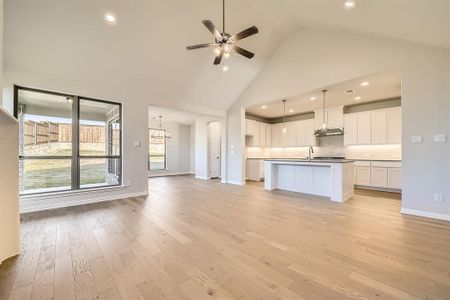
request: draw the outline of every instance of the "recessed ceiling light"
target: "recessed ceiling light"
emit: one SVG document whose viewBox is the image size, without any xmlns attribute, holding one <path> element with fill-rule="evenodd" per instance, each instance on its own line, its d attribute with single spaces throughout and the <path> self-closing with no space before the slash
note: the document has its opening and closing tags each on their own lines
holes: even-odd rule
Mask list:
<svg viewBox="0 0 450 300">
<path fill-rule="evenodd" d="M 344 7 L 347 9 L 354 9 L 356 7 L 356 3 L 352 0 L 348 0 L 344 2 Z"/>
<path fill-rule="evenodd" d="M 361 100 L 361 98 L 362 97 L 358 96 L 356 97 L 355 98 L 356 102 L 357 101 Z"/>
<path fill-rule="evenodd" d="M 315 101 L 316 99 L 316 97 L 312 96 L 311 98 L 310 96 L 310 101 Z"/>
<path fill-rule="evenodd" d="M 367 86 L 371 83 L 367 81 L 363 81 L 362 83 L 361 81 L 361 86 Z"/>
<path fill-rule="evenodd" d="M 260 108 L 265 109 L 268 107 L 265 105 L 264 105 Z"/>
<path fill-rule="evenodd" d="M 104 19 L 107 24 L 112 25 L 116 24 L 117 20 L 115 15 L 110 13 L 106 13 L 108 14 L 105 14 Z"/>
<path fill-rule="evenodd" d="M 226 65 L 224 65 L 222 69 L 223 72 L 227 72 L 228 70 L 228 66 Z"/>
<path fill-rule="evenodd" d="M 295 111 L 292 109 L 289 110 L 290 114 L 291 113 Z"/>
</svg>

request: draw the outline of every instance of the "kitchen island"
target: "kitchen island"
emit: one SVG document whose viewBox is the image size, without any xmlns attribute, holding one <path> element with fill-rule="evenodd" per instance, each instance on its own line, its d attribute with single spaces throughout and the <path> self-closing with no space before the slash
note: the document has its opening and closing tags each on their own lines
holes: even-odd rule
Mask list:
<svg viewBox="0 0 450 300">
<path fill-rule="evenodd" d="M 331 201 L 343 202 L 352 197 L 354 190 L 354 165 L 353 160 L 341 159 L 330 160 L 314 159 L 270 159 L 264 161 L 265 177 L 265 183 L 264 185 L 266 190 L 273 190 L 277 189 L 329 197 Z"/>
</svg>

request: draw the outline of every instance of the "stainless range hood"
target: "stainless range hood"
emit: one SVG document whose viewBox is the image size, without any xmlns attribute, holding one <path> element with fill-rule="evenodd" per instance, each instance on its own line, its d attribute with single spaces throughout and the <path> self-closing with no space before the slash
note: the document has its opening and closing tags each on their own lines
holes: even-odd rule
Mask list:
<svg viewBox="0 0 450 300">
<path fill-rule="evenodd" d="M 322 117 L 323 119 L 322 128 L 314 131 L 314 135 L 317 137 L 333 136 L 342 135 L 344 134 L 343 128 L 328 128 L 326 120 L 326 112 L 325 110 L 326 106 L 325 97 L 328 90 L 324 89 L 323 91 L 322 89 L 323 97 Z"/>
<path fill-rule="evenodd" d="M 343 128 L 328 128 L 324 129 L 321 129 L 315 130 L 314 135 L 317 137 L 334 136 L 343 135 L 344 133 L 344 132 Z"/>
</svg>

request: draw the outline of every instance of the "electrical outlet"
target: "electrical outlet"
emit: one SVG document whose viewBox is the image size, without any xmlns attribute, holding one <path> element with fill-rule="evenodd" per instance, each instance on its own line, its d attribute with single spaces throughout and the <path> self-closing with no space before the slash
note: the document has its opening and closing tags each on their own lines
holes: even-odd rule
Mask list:
<svg viewBox="0 0 450 300">
<path fill-rule="evenodd" d="M 132 180 L 127 180 L 127 186 L 131 186 L 132 184 Z"/>
<path fill-rule="evenodd" d="M 437 202 L 443 202 L 443 195 L 439 193 L 435 193 L 434 196 L 434 201 Z"/>
<path fill-rule="evenodd" d="M 445 134 L 437 134 L 435 135 L 434 136 L 434 143 L 446 143 L 447 141 L 447 135 Z"/>
<path fill-rule="evenodd" d="M 411 139 L 411 143 L 416 144 L 422 144 L 423 142 L 423 137 L 421 136 L 412 136 Z"/>
</svg>

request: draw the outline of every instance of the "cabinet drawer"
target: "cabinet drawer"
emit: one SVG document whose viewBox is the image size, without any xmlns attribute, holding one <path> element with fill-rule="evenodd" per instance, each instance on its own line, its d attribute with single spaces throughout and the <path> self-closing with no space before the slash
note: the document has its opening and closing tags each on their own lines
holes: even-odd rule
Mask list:
<svg viewBox="0 0 450 300">
<path fill-rule="evenodd" d="M 392 168 L 400 168 L 402 167 L 402 163 L 401 162 L 397 162 L 381 161 L 372 161 L 371 164 L 372 167 Z"/>
<path fill-rule="evenodd" d="M 355 161 L 354 164 L 355 167 L 369 167 L 371 166 L 371 162 L 369 161 Z"/>
</svg>

